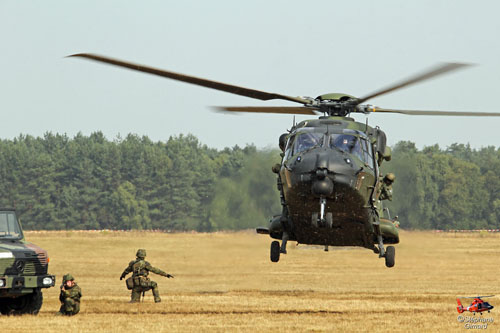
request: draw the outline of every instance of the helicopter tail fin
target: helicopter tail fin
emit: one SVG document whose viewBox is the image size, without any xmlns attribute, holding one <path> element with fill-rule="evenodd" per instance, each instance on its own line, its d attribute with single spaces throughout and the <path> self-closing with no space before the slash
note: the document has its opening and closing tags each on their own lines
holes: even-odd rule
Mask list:
<svg viewBox="0 0 500 333">
<path fill-rule="evenodd" d="M 458 313 L 462 313 L 464 312 L 463 305 L 461 303 L 459 298 L 455 299 L 457 300 L 457 305 L 458 303 L 457 309 Z"/>
</svg>

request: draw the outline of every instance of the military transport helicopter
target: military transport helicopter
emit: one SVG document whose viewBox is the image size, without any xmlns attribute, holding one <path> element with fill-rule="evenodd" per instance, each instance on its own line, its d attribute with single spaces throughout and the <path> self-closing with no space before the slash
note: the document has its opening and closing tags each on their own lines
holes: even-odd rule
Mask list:
<svg viewBox="0 0 500 333">
<path fill-rule="evenodd" d="M 464 297 L 457 297 L 457 305 L 458 303 L 457 309 L 458 313 L 462 313 L 466 311 L 473 312 L 475 316 L 477 312 L 481 314 L 486 311 L 489 313 L 494 307 L 487 302 L 483 301 L 482 298 L 492 297 L 496 295 L 490 295 L 488 296 Z M 472 303 L 467 307 L 465 309 L 461 303 L 460 298 L 471 298 L 473 299 Z"/>
<path fill-rule="evenodd" d="M 459 63 L 444 63 L 413 77 L 360 98 L 341 93 L 324 94 L 317 97 L 295 97 L 246 88 L 123 61 L 98 55 L 81 53 L 69 57 L 81 57 L 105 63 L 235 94 L 261 100 L 284 100 L 301 104 L 301 106 L 280 106 L 218 107 L 219 111 L 317 115 L 324 114 L 317 119 L 302 121 L 280 136 L 279 145 L 282 150 L 282 162 L 272 170 L 278 174 L 278 188 L 281 196 L 282 212 L 271 220 L 268 228 L 258 228 L 256 232 L 267 234 L 271 237 L 282 241 L 281 246 L 278 241 L 272 241 L 270 255 L 273 262 L 279 261 L 280 253 L 286 253 L 287 241 L 292 240 L 304 244 L 328 246 L 358 246 L 372 250 L 384 259 L 387 267 L 395 266 L 395 247 L 389 245 L 386 250 L 383 244 L 395 244 L 399 242 L 399 235 L 396 227 L 399 222 L 382 218 L 381 197 L 384 187 L 380 173 L 381 162 L 391 160 L 391 150 L 386 144 L 386 134 L 378 127 L 371 127 L 366 124 L 354 121 L 349 115 L 353 113 L 396 113 L 410 115 L 471 116 L 500 116 L 500 113 L 405 110 L 380 108 L 363 103 L 371 99 L 468 65 Z"/>
</svg>

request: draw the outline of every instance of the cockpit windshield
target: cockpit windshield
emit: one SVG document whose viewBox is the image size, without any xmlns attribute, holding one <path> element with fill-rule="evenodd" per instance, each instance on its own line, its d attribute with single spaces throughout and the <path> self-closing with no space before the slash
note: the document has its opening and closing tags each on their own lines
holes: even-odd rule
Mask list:
<svg viewBox="0 0 500 333">
<path fill-rule="evenodd" d="M 332 149 L 337 149 L 357 157 L 369 167 L 374 169 L 373 149 L 371 143 L 363 135 L 358 133 L 354 134 L 344 134 L 346 133 L 331 134 L 322 132 L 310 131 L 303 129 L 290 137 L 287 143 L 283 161 L 285 161 L 299 153 L 309 150 L 313 148 L 326 146 Z"/>
<path fill-rule="evenodd" d="M 346 134 L 343 134 L 339 135 L 332 135 L 330 138 L 330 148 L 332 148 L 336 147 L 343 151 L 348 153 L 352 153 L 361 149 L 360 147 L 359 140 L 356 136 Z"/>
<path fill-rule="evenodd" d="M 292 155 L 308 150 L 314 147 L 318 147 L 322 145 L 324 135 L 323 133 L 315 132 L 307 132 L 303 133 L 297 134 L 293 147 L 293 151 Z"/>
<path fill-rule="evenodd" d="M 335 147 L 347 153 L 353 154 L 357 156 L 362 160 L 361 150 L 361 146 L 359 138 L 353 135 L 345 134 L 339 135 L 332 135 L 330 138 L 330 149 Z"/>
<path fill-rule="evenodd" d="M 330 148 L 337 148 L 347 153 L 354 155 L 373 169 L 374 167 L 372 148 L 369 142 L 363 138 L 354 135 L 346 134 L 335 134 L 330 136 L 329 145 Z"/>
<path fill-rule="evenodd" d="M 10 239 L 18 239 L 22 238 L 22 232 L 14 212 L 6 211 L 0 211 L 0 238 L 3 239 L 5 238 Z"/>
</svg>

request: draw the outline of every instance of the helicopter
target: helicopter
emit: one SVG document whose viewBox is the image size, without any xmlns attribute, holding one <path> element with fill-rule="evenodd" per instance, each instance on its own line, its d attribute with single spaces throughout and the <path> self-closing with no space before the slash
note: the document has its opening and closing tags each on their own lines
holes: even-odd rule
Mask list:
<svg viewBox="0 0 500 333">
<path fill-rule="evenodd" d="M 355 246 L 369 249 L 385 260 L 386 267 L 393 267 L 395 263 L 395 247 L 390 244 L 399 244 L 398 221 L 384 216 L 383 203 L 385 186 L 380 169 L 382 162 L 391 160 L 391 150 L 387 143 L 386 134 L 378 126 L 372 127 L 365 123 L 356 122 L 349 114 L 394 113 L 409 115 L 444 116 L 500 116 L 500 113 L 408 110 L 381 108 L 364 103 L 371 99 L 440 75 L 469 66 L 462 63 L 443 63 L 421 73 L 360 98 L 342 93 L 323 94 L 315 98 L 302 96 L 296 97 L 247 88 L 165 70 L 89 53 L 81 53 L 68 56 L 83 58 L 230 93 L 261 100 L 283 100 L 300 104 L 300 106 L 246 106 L 216 107 L 219 112 L 246 112 L 311 115 L 320 117 L 299 122 L 278 138 L 281 151 L 281 163 L 272 168 L 277 175 L 277 186 L 280 193 L 282 212 L 271 219 L 268 227 L 258 227 L 256 233 L 265 234 L 276 240 L 271 242 L 270 255 L 271 262 L 278 262 L 281 254 L 286 254 L 287 241 L 295 241 L 301 244 L 328 246 Z"/>
<path fill-rule="evenodd" d="M 486 310 L 489 314 L 494 307 L 487 302 L 483 301 L 482 298 L 492 297 L 496 295 L 490 295 L 488 296 L 464 297 L 457 297 L 457 305 L 458 303 L 457 309 L 458 313 L 462 313 L 466 311 L 469 311 L 474 313 L 474 315 L 479 312 L 481 316 L 483 311 L 484 313 Z M 461 303 L 460 298 L 472 298 L 473 300 L 469 307 L 464 308 L 462 304 Z"/>
</svg>

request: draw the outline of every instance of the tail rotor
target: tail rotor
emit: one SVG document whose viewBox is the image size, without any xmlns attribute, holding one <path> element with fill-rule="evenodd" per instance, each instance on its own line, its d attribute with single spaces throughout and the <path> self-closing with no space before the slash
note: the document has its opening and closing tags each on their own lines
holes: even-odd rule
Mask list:
<svg viewBox="0 0 500 333">
<path fill-rule="evenodd" d="M 458 303 L 457 309 L 458 313 L 463 313 L 464 311 L 463 305 L 461 303 L 459 298 L 455 299 L 457 300 L 457 305 Z"/>
</svg>

